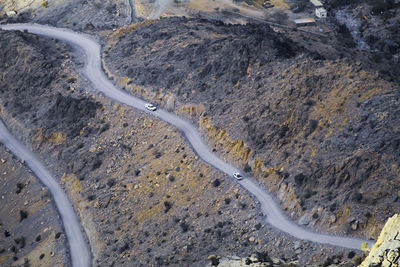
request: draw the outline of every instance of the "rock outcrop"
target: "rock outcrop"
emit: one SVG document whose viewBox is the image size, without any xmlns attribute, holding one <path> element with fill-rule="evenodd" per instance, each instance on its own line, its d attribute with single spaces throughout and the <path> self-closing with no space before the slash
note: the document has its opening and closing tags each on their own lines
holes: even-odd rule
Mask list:
<svg viewBox="0 0 400 267">
<path fill-rule="evenodd" d="M 400 266 L 400 214 L 396 214 L 390 218 L 389 218 L 382 231 L 376 243 L 371 250 L 368 256 L 362 263 L 359 267 L 375 267 L 379 266 L 386 267 L 396 267 Z"/>
</svg>

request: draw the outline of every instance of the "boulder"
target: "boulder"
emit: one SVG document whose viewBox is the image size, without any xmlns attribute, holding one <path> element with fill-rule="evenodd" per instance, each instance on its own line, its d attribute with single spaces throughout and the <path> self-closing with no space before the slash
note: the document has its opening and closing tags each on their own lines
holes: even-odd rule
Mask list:
<svg viewBox="0 0 400 267">
<path fill-rule="evenodd" d="M 360 267 L 379 266 L 400 266 L 400 215 L 396 214 L 388 219 L 375 245 L 374 245 L 366 259 L 361 263 Z"/>
</svg>

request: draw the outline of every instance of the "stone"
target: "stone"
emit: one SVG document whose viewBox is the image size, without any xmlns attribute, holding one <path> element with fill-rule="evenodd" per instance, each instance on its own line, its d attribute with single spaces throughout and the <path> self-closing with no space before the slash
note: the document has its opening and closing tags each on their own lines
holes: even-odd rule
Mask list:
<svg viewBox="0 0 400 267">
<path fill-rule="evenodd" d="M 253 262 L 258 262 L 259 261 L 256 255 L 254 254 L 253 254 L 248 258 Z"/>
<path fill-rule="evenodd" d="M 212 254 L 208 256 L 208 260 L 210 260 L 216 258 L 216 255 L 214 254 Z"/>
<path fill-rule="evenodd" d="M 294 250 L 296 250 L 300 248 L 301 246 L 301 242 L 299 241 L 295 241 L 294 244 Z"/>
<path fill-rule="evenodd" d="M 399 249 L 395 250 L 390 250 L 387 254 L 387 259 L 391 262 L 393 263 L 397 261 L 399 257 L 400 253 L 399 255 Z"/>
<path fill-rule="evenodd" d="M 311 217 L 309 213 L 305 213 L 299 220 L 299 224 L 302 225 L 308 225 L 310 222 L 311 221 Z"/>
<path fill-rule="evenodd" d="M 255 242 L 255 238 L 254 237 L 250 237 L 249 240 L 251 242 Z"/>
<path fill-rule="evenodd" d="M 367 267 L 374 264 L 377 265 L 381 264 L 381 266 L 389 266 L 393 267 L 399 265 L 400 251 L 400 214 L 396 214 L 388 219 L 378 239 L 368 255 L 365 260 L 361 263 L 360 267 Z"/>
<path fill-rule="evenodd" d="M 354 232 L 355 231 L 358 229 L 358 221 L 356 221 L 351 224 L 351 228 Z"/>
</svg>

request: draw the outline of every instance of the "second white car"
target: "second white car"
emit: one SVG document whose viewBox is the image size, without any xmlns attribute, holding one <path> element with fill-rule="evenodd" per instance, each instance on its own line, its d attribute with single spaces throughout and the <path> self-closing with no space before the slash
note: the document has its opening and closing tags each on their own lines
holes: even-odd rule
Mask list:
<svg viewBox="0 0 400 267">
<path fill-rule="evenodd" d="M 236 172 L 234 174 L 233 172 L 233 177 L 237 179 L 238 180 L 242 180 L 243 178 L 243 177 L 240 173 Z"/>
<path fill-rule="evenodd" d="M 156 111 L 157 109 L 158 108 L 154 105 L 150 103 L 146 103 L 148 104 L 145 104 L 146 109 L 148 109 L 150 111 Z"/>
</svg>

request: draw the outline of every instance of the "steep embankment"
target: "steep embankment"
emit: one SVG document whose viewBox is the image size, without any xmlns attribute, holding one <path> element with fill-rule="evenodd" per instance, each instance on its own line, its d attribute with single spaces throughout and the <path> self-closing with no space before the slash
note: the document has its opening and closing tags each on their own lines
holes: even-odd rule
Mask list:
<svg viewBox="0 0 400 267">
<path fill-rule="evenodd" d="M 128 0 L 103 0 L 99 1 L 69 0 L 47 1 L 39 0 L 21 0 L 17 1 L 11 0 L 0 1 L 0 22 L 2 18 L 10 23 L 15 21 L 24 22 L 35 22 L 43 24 L 48 24 L 88 31 L 98 29 L 121 27 L 126 24 L 131 23 L 132 19 L 132 12 L 135 17 L 134 10 L 132 11 Z"/>
<path fill-rule="evenodd" d="M 2 144 L 0 147 L 0 179 L 1 189 L 0 193 L 1 197 L 0 202 L 0 266 L 55 266 L 59 265 L 66 266 L 70 264 L 68 253 L 68 245 L 57 210 L 47 189 L 41 185 L 38 181 L 29 171 L 23 163 L 16 160 L 11 153 L 6 151 Z"/>
<path fill-rule="evenodd" d="M 133 265 L 146 264 L 186 264 L 204 266 L 209 254 L 225 255 L 234 253 L 245 256 L 257 251 L 288 259 L 297 259 L 303 264 L 320 263 L 330 256 L 346 261 L 341 250 L 293 240 L 264 226 L 255 205 L 246 192 L 225 176 L 198 160 L 195 155 L 176 130 L 165 124 L 146 115 L 83 90 L 88 87 L 74 71 L 77 67 L 70 58 L 70 54 L 65 45 L 25 33 L 0 32 L 2 57 L 0 68 L 4 74 L 1 83 L 1 114 L 8 126 L 36 152 L 42 156 L 47 164 L 64 185 L 88 235 L 96 264 L 102 265 L 109 264 Z M 28 103 L 22 99 L 31 99 Z"/>
<path fill-rule="evenodd" d="M 322 56 L 312 53 L 262 25 L 225 25 L 221 22 L 198 19 L 170 18 L 128 28 L 112 36 L 104 53 L 105 67 L 111 76 L 127 89 L 178 113 L 185 114 L 198 124 L 210 141 L 210 146 L 225 158 L 234 161 L 246 171 L 250 171 L 277 196 L 288 213 L 302 224 L 334 232 L 376 238 L 386 218 L 400 207 L 398 180 L 400 175 L 397 161 L 400 142 L 397 135 L 400 117 L 398 84 L 384 79 L 377 73 L 345 58 L 338 60 L 324 60 Z"/>
</svg>

